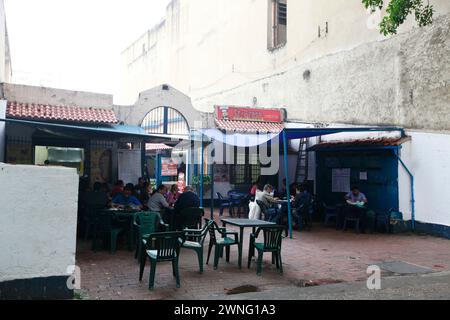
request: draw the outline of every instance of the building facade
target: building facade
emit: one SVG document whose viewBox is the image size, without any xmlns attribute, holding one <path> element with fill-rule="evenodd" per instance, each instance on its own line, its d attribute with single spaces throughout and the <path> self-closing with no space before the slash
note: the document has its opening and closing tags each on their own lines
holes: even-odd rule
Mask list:
<svg viewBox="0 0 450 320">
<path fill-rule="evenodd" d="M 287 2 L 285 41 L 274 42 L 277 26 L 273 22 L 273 0 L 231 2 L 223 0 L 174 0 L 168 6 L 166 19 L 153 29 L 147 32 L 122 53 L 122 86 L 117 99 L 133 103 L 137 93 L 163 83 L 169 83 L 192 98 L 193 106 L 200 110 L 212 113 L 214 105 L 275 106 L 287 108 L 289 119 L 313 122 L 333 122 L 359 124 L 393 124 L 417 129 L 446 130 L 450 118 L 444 107 L 449 99 L 448 68 L 450 56 L 448 43 L 450 4 L 447 0 L 431 0 L 436 11 L 434 25 L 418 29 L 412 16 L 400 29 L 398 36 L 385 38 L 376 27 L 379 14 L 369 15 L 360 0 L 318 1 L 304 0 Z"/>
<path fill-rule="evenodd" d="M 379 184 L 384 181 L 380 172 L 394 172 L 396 195 L 388 194 L 407 220 L 414 214 L 423 229 L 440 230 L 436 233 L 450 235 L 449 202 L 438 195 L 450 191 L 445 181 L 450 178 L 450 168 L 443 162 L 450 147 L 450 2 L 443 0 L 430 0 L 436 12 L 432 26 L 418 28 L 412 16 L 400 27 L 398 35 L 386 37 L 380 34 L 378 26 L 384 11 L 371 14 L 365 10 L 360 0 L 317 1 L 251 0 L 234 1 L 216 0 L 174 0 L 168 5 L 165 19 L 158 25 L 148 31 L 122 52 L 122 86 L 117 99 L 128 102 L 134 98 L 137 92 L 162 83 L 169 83 L 191 97 L 193 106 L 201 111 L 212 112 L 215 105 L 228 105 L 285 108 L 290 126 L 400 126 L 409 138 L 397 146 L 390 146 L 393 151 L 383 160 L 391 164 L 389 170 L 382 165 L 365 168 L 361 175 L 370 174 L 370 170 L 378 170 L 374 178 Z M 367 134 L 345 134 L 309 140 L 309 147 L 318 142 L 336 142 L 391 138 L 387 135 L 375 137 Z M 320 152 L 310 152 L 309 179 L 315 181 L 319 165 L 328 161 L 320 158 Z M 364 158 L 361 150 L 358 161 Z M 291 165 L 295 169 L 295 155 Z M 342 163 L 351 163 L 350 157 Z"/>
</svg>

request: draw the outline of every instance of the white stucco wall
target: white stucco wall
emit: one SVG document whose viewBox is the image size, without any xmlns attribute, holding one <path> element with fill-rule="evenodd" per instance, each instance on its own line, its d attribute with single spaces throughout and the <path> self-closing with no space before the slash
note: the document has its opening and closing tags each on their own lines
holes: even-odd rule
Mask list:
<svg viewBox="0 0 450 320">
<path fill-rule="evenodd" d="M 417 221 L 435 224 L 450 226 L 450 160 L 450 134 L 445 134 L 407 131 L 407 134 L 412 137 L 411 141 L 404 144 L 401 153 L 401 157 L 414 176 L 415 210 L 415 217 Z M 411 205 L 410 180 L 404 169 L 399 164 L 399 181 L 400 209 L 406 219 L 411 219 Z"/>
<path fill-rule="evenodd" d="M 56 167 L 45 167 L 10 165 L 0 163 L 0 281 L 66 275 L 67 267 L 75 264 L 77 213 L 78 183 L 78 177 L 75 169 Z"/>
<path fill-rule="evenodd" d="M 412 16 L 400 28 L 398 36 L 384 38 L 377 29 L 368 27 L 369 16 L 360 0 L 308 0 L 288 1 L 288 38 L 286 46 L 273 52 L 267 49 L 267 16 L 269 0 L 174 0 L 168 7 L 165 22 L 145 34 L 123 52 L 121 93 L 116 97 L 124 103 L 133 103 L 138 92 L 162 83 L 169 83 L 191 97 L 194 108 L 210 112 L 215 104 L 251 105 L 255 96 L 259 107 L 270 106 L 285 107 L 288 111 L 288 118 L 313 122 L 339 122 L 376 125 L 397 124 L 408 128 L 442 130 L 450 123 L 449 115 L 445 111 L 445 103 L 449 98 L 448 66 L 450 57 L 449 50 L 450 2 L 446 0 L 430 0 L 436 10 L 433 26 L 418 29 Z M 328 21 L 329 34 L 318 38 L 318 26 L 323 30 Z M 304 80 L 303 75 L 308 69 L 311 73 L 310 79 Z"/>
</svg>

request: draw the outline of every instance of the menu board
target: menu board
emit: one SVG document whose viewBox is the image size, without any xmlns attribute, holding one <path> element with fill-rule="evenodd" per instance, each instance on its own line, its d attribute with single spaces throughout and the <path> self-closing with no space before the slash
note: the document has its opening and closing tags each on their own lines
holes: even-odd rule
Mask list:
<svg viewBox="0 0 450 320">
<path fill-rule="evenodd" d="M 133 184 L 137 183 L 139 178 L 142 174 L 141 169 L 141 150 L 120 150 L 118 153 L 118 163 L 119 179 L 123 180 L 125 184 L 129 183 L 133 183 Z"/>
<path fill-rule="evenodd" d="M 161 176 L 166 177 L 174 177 L 178 176 L 178 164 L 174 162 L 173 161 L 171 158 L 161 158 Z"/>
</svg>

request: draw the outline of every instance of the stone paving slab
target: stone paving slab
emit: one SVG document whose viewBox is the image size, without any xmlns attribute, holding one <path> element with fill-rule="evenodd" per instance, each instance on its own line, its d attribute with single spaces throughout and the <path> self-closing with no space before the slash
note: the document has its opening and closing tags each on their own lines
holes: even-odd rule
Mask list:
<svg viewBox="0 0 450 320">
<path fill-rule="evenodd" d="M 380 268 L 387 271 L 397 274 L 418 274 L 429 273 L 433 272 L 433 270 L 429 268 L 421 266 L 416 265 L 402 261 L 388 261 L 390 262 L 385 262 L 379 265 Z"/>
</svg>

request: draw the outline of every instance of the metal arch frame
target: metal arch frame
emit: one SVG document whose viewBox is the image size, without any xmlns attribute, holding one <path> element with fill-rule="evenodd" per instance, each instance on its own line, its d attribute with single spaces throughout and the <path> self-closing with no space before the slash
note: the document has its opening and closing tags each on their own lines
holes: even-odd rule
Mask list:
<svg viewBox="0 0 450 320">
<path fill-rule="evenodd" d="M 151 132 L 148 134 L 169 134 L 166 132 L 169 124 L 168 121 L 168 113 L 169 109 L 171 109 L 175 111 L 181 116 L 185 123 L 187 128 L 188 134 L 192 131 L 189 124 L 185 116 L 177 109 L 170 106 L 160 106 L 153 108 L 147 112 L 143 118 L 139 121 L 141 129 L 143 126 L 144 121 L 150 113 L 161 108 L 163 109 L 163 116 L 164 114 L 163 121 L 163 131 L 166 131 L 162 133 L 151 133 Z M 147 132 L 144 128 L 143 129 Z"/>
</svg>

